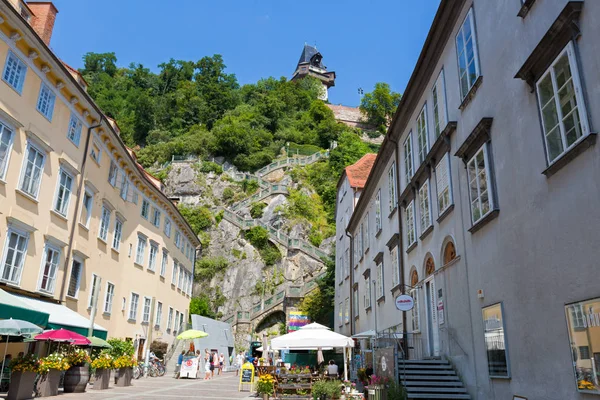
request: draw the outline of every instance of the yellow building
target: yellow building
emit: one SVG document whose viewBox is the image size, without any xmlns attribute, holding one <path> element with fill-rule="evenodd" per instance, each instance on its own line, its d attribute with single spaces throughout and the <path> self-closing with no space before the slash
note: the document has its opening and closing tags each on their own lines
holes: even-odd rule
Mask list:
<svg viewBox="0 0 600 400">
<path fill-rule="evenodd" d="M 17 0 L 0 0 L 0 210 L 0 289 L 24 297 L 18 301 L 50 314 L 51 323 L 85 331 L 93 312 L 93 299 L 97 298 L 96 335 L 129 338 L 137 342 L 140 356 L 149 335 L 171 343 L 181 325 L 186 321 L 192 286 L 195 249 L 201 244 L 174 204 L 162 193 L 160 183 L 137 164 L 134 153 L 121 141 L 116 123 L 103 115 L 87 93 L 85 80 L 74 70 L 63 63 L 48 47 L 57 10 L 50 2 L 25 2 Z"/>
</svg>

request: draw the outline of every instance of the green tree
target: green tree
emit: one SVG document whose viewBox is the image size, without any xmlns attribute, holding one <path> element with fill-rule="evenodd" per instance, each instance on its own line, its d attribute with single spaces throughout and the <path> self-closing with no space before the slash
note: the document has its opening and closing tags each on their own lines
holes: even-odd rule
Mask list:
<svg viewBox="0 0 600 400">
<path fill-rule="evenodd" d="M 211 304 L 211 300 L 206 293 L 201 293 L 198 297 L 194 297 L 190 300 L 189 311 L 190 315 L 194 314 L 203 316 L 211 318 L 215 318 L 215 314 L 212 309 Z"/>
<path fill-rule="evenodd" d="M 365 94 L 363 97 L 359 108 L 366 116 L 369 124 L 376 127 L 379 132 L 385 134 L 388 126 L 399 104 L 401 98 L 400 94 L 392 91 L 387 83 L 377 82 L 373 91 L 373 92 Z"/>
<path fill-rule="evenodd" d="M 207 207 L 199 206 L 188 206 L 184 204 L 180 204 L 178 207 L 181 213 L 190 225 L 196 234 L 198 234 L 202 231 L 207 229 L 212 226 L 213 222 L 213 215 L 211 211 Z"/>
<path fill-rule="evenodd" d="M 354 163 L 360 159 L 364 155 L 370 151 L 369 146 L 356 135 L 351 133 L 343 133 L 339 138 L 337 147 L 330 152 L 329 162 L 331 167 L 337 176 L 339 176 L 345 167 Z"/>
<path fill-rule="evenodd" d="M 299 307 L 301 311 L 307 314 L 311 320 L 333 328 L 333 315 L 335 292 L 335 255 L 324 260 L 326 268 L 325 276 L 317 281 L 317 288 L 305 296 Z"/>
</svg>

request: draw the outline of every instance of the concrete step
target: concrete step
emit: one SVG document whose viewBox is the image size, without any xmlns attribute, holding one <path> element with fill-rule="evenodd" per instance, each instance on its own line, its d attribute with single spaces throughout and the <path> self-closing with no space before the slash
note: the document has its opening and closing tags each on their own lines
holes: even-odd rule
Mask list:
<svg viewBox="0 0 600 400">
<path fill-rule="evenodd" d="M 435 369 L 407 369 L 405 370 L 401 370 L 400 373 L 403 374 L 409 375 L 413 374 L 436 375 L 454 375 L 455 371 L 452 369 L 437 370 Z"/>
<path fill-rule="evenodd" d="M 450 388 L 430 387 L 407 387 L 408 394 L 417 393 L 467 393 L 466 389 L 461 387 L 462 388 Z"/>
<path fill-rule="evenodd" d="M 409 400 L 416 399 L 436 399 L 449 400 L 462 399 L 469 400 L 471 399 L 470 395 L 466 394 L 412 394 L 407 396 Z"/>
<path fill-rule="evenodd" d="M 463 386 L 462 382 L 457 379 L 452 381 L 432 381 L 414 380 L 404 381 L 403 384 L 406 387 L 416 386 L 421 387 L 425 385 L 429 386 L 452 387 Z M 432 378 L 437 378 L 436 376 Z"/>
<path fill-rule="evenodd" d="M 432 369 L 449 370 L 453 370 L 452 366 L 449 364 L 440 364 L 442 365 L 434 364 L 413 364 L 411 365 L 407 365 L 404 367 L 406 370 L 425 369 Z"/>
<path fill-rule="evenodd" d="M 403 380 L 411 381 L 412 380 L 422 380 L 445 381 L 460 381 L 460 379 L 455 375 L 441 376 L 435 375 L 408 375 L 404 376 L 403 374 L 400 374 L 400 378 Z"/>
<path fill-rule="evenodd" d="M 408 360 L 400 361 L 399 364 L 403 364 L 401 363 L 408 364 L 449 364 L 448 360 L 432 359 L 429 359 L 425 360 Z"/>
</svg>

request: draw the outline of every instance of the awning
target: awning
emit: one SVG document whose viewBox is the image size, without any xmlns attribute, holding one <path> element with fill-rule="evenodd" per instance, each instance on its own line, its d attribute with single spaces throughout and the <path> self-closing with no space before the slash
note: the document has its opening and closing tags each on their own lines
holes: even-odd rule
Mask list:
<svg viewBox="0 0 600 400">
<path fill-rule="evenodd" d="M 88 336 L 88 329 L 90 324 L 90 320 L 84 316 L 74 311 L 63 305 L 59 304 L 51 303 L 40 300 L 19 296 L 13 296 L 33 309 L 37 309 L 49 314 L 48 322 L 46 327 L 50 329 L 57 329 L 64 328 L 80 334 L 84 336 Z M 107 339 L 107 330 L 99 325 L 94 323 L 93 335 L 102 339 Z"/>
<path fill-rule="evenodd" d="M 374 330 L 369 330 L 353 335 L 352 338 L 355 339 L 366 339 L 375 337 L 376 334 Z"/>
<path fill-rule="evenodd" d="M 0 289 L 0 319 L 8 319 L 10 318 L 24 320 L 30 322 L 43 328 L 47 326 L 49 318 L 49 314 L 42 311 L 38 311 L 39 309 L 30 307 L 28 304 L 22 301 L 18 297 Z"/>
</svg>

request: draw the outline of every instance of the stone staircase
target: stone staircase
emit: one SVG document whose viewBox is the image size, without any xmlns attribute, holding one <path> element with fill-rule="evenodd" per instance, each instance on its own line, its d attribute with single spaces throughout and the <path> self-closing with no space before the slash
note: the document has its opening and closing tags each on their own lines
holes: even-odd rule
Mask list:
<svg viewBox="0 0 600 400">
<path fill-rule="evenodd" d="M 450 363 L 446 360 L 404 360 L 399 362 L 399 374 L 400 382 L 406 387 L 408 400 L 417 399 L 437 399 L 442 400 L 465 399 L 471 399 L 463 383 Z"/>
<path fill-rule="evenodd" d="M 183 340 L 175 339 L 172 347 L 167 353 L 165 357 L 165 363 L 167 370 L 167 375 L 169 374 L 174 375 L 176 369 L 177 361 L 179 355 L 184 349 L 185 343 L 187 341 Z"/>
</svg>

